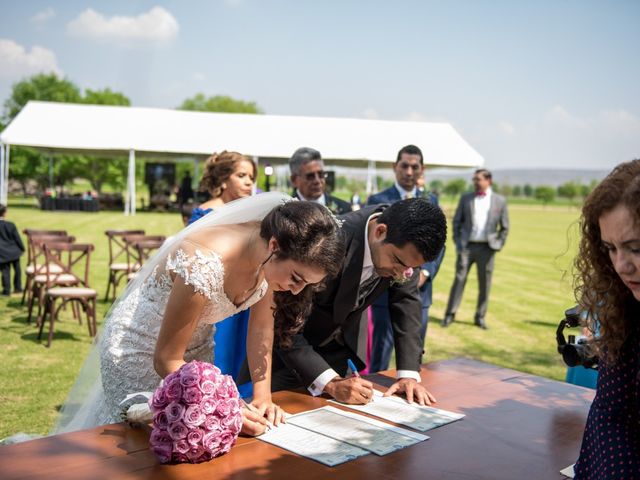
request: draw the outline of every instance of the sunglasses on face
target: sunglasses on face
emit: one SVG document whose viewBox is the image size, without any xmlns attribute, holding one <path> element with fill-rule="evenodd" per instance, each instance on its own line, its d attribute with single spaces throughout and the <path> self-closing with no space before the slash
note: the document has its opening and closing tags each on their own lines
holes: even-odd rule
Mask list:
<svg viewBox="0 0 640 480">
<path fill-rule="evenodd" d="M 318 171 L 316 172 L 310 172 L 303 175 L 302 175 L 305 179 L 306 181 L 310 182 L 317 178 L 320 180 L 325 180 L 328 176 L 327 172 L 322 171 Z"/>
</svg>

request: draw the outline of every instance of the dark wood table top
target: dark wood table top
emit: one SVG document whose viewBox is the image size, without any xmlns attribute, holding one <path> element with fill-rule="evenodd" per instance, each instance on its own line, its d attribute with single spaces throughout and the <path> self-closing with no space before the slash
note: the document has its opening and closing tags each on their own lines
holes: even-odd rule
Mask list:
<svg viewBox="0 0 640 480">
<path fill-rule="evenodd" d="M 161 465 L 148 449 L 149 428 L 132 429 L 121 423 L 0 447 L 0 479 L 32 478 L 91 479 L 107 478 L 166 479 L 174 480 L 232 478 L 237 479 L 322 479 L 331 477 L 353 479 L 517 479 L 560 479 L 559 470 L 574 462 L 577 457 L 588 410 L 595 391 L 468 359 L 453 359 L 425 365 L 421 373 L 425 385 L 438 399 L 438 408 L 465 413 L 465 419 L 426 432 L 432 439 L 382 457 L 371 455 L 331 468 L 252 438 L 241 438 L 228 454 L 203 464 Z M 274 393 L 274 400 L 289 412 L 294 413 L 324 406 L 327 399 L 311 397 L 307 392 L 286 392 Z M 377 374 L 368 378 L 383 387 L 394 382 L 390 376 Z"/>
</svg>

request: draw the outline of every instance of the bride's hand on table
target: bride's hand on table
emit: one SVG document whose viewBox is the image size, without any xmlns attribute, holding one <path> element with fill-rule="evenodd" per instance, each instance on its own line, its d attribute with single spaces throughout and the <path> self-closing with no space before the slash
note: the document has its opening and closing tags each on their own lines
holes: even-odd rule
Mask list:
<svg viewBox="0 0 640 480">
<path fill-rule="evenodd" d="M 277 426 L 281 423 L 286 423 L 285 414 L 284 410 L 269 399 L 263 399 L 263 400 L 254 398 L 250 405 L 255 408 L 263 417 L 274 426 Z"/>
</svg>

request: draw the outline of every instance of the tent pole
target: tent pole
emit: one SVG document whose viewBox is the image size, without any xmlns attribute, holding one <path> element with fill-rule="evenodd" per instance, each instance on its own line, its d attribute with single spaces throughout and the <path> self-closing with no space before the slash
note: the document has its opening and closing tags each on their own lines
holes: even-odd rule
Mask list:
<svg viewBox="0 0 640 480">
<path fill-rule="evenodd" d="M 9 186 L 8 182 L 9 174 L 10 152 L 10 144 L 5 144 L 5 151 L 2 171 L 0 173 L 3 178 L 2 199 L 2 203 L 7 206 L 8 198 L 8 194 Z"/>
<path fill-rule="evenodd" d="M 367 173 L 366 192 L 368 196 L 373 193 L 377 193 L 378 190 L 377 185 L 377 177 L 376 164 L 374 160 L 369 160 L 368 165 Z"/>
<path fill-rule="evenodd" d="M 135 152 L 132 148 L 129 152 L 129 188 L 130 202 L 129 207 L 131 216 L 136 214 L 136 206 L 135 171 Z"/>
<path fill-rule="evenodd" d="M 5 181 L 4 170 L 5 172 L 4 163 L 5 145 L 2 143 L 0 143 L 0 173 L 1 171 L 0 178 L 0 203 L 7 205 L 4 197 Z"/>
</svg>

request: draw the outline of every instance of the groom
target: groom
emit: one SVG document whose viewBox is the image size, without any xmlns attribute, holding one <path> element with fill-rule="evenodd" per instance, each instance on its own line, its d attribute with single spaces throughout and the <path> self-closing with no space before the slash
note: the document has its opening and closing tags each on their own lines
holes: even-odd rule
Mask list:
<svg viewBox="0 0 640 480">
<path fill-rule="evenodd" d="M 421 404 L 429 404 L 435 400 L 419 382 L 420 363 L 423 346 L 420 340 L 422 302 L 417 285 L 420 265 L 437 257 L 444 244 L 446 236 L 446 221 L 441 209 L 422 197 L 400 201 L 390 205 L 371 206 L 341 216 L 347 249 L 342 271 L 337 277 L 329 280 L 327 289 L 315 295 L 313 307 L 302 331 L 294 336 L 292 347 L 285 349 L 276 347 L 273 359 L 272 386 L 273 391 L 304 386 L 315 396 L 325 393 L 342 402 L 356 404 L 366 403 L 373 397 L 372 383 L 355 376 L 347 376 L 347 360 L 352 359 L 359 370 L 365 367 L 367 323 L 362 313 L 383 291 L 388 291 L 390 316 L 394 332 L 398 380 L 386 393 L 404 392 L 410 402 L 414 399 Z M 404 283 L 394 281 L 394 278 L 402 280 L 404 273 L 408 277 Z"/>
</svg>

